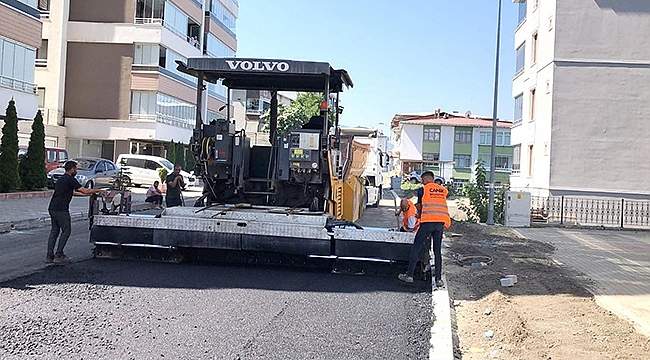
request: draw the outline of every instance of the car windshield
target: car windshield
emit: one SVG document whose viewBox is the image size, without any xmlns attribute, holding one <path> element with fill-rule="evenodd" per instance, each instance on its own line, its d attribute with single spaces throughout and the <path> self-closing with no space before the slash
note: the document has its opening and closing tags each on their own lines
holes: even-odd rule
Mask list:
<svg viewBox="0 0 650 360">
<path fill-rule="evenodd" d="M 88 159 L 74 159 L 71 161 L 76 161 L 78 170 L 84 171 L 88 171 L 94 168 L 96 162 L 92 160 Z"/>
<path fill-rule="evenodd" d="M 164 166 L 169 170 L 173 170 L 174 167 L 172 163 L 165 159 L 159 161 L 162 163 L 163 167 Z"/>
</svg>

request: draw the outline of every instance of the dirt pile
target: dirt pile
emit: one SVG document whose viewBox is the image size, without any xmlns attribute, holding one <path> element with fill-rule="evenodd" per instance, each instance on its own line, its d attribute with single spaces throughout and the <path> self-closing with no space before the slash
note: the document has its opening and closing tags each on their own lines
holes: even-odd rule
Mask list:
<svg viewBox="0 0 650 360">
<path fill-rule="evenodd" d="M 473 224 L 455 223 L 451 232 L 461 236 L 448 237 L 445 242 L 449 247 L 446 252 L 445 271 L 448 280 L 450 295 L 453 301 L 456 324 L 455 349 L 457 358 L 472 359 L 647 359 L 650 352 L 650 339 L 636 333 L 632 326 L 596 304 L 587 289 L 594 284 L 579 274 L 557 264 L 551 258 L 554 249 L 550 245 L 516 237 L 507 229 L 489 227 Z M 512 287 L 502 287 L 499 280 L 507 275 L 517 275 L 518 282 Z M 475 262 L 472 267 L 472 259 L 477 259 L 484 263 Z"/>
</svg>

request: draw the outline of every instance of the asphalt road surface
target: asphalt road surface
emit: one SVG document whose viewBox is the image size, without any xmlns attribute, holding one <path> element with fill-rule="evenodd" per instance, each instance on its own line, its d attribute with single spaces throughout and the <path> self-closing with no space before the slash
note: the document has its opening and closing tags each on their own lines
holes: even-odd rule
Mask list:
<svg viewBox="0 0 650 360">
<path fill-rule="evenodd" d="M 44 259 L 48 229 L 0 234 L 0 282 L 0 316 L 0 359 L 51 358 L 82 359 L 142 359 L 157 358 L 190 359 L 216 358 L 221 359 L 416 359 L 428 358 L 431 311 L 430 286 L 423 282 L 408 286 L 393 278 L 333 274 L 296 269 L 232 266 L 213 264 L 175 264 L 91 259 L 86 221 L 75 224 L 67 250 L 68 255 L 83 260 L 67 266 L 45 266 Z"/>
</svg>

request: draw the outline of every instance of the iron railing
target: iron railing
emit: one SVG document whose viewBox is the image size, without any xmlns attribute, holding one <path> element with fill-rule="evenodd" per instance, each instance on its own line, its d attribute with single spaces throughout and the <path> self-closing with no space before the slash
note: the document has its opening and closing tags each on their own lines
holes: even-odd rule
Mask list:
<svg viewBox="0 0 650 360">
<path fill-rule="evenodd" d="M 0 86 L 8 88 L 19 91 L 24 92 L 35 94 L 37 90 L 35 84 L 16 79 L 4 76 L 0 76 Z"/>
<path fill-rule="evenodd" d="M 650 201 L 646 200 L 612 199 L 567 197 L 563 196 L 552 196 L 546 197 L 532 196 L 531 201 L 531 219 L 535 222 L 540 222 L 553 224 L 595 226 L 627 228 L 645 228 L 650 227 Z"/>
</svg>

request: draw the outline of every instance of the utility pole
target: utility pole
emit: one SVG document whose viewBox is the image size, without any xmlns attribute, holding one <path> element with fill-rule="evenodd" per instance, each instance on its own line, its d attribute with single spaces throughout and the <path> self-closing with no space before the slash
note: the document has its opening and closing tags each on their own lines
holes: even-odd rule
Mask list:
<svg viewBox="0 0 650 360">
<path fill-rule="evenodd" d="M 499 77 L 500 55 L 501 26 L 502 0 L 497 0 L 498 4 L 497 38 L 496 46 L 495 73 L 493 108 L 493 121 L 492 126 L 490 166 L 489 187 L 489 199 L 488 206 L 487 225 L 494 225 L 494 206 L 495 190 L 494 186 L 495 180 L 495 160 L 497 121 L 498 95 Z M 484 186 L 484 184 L 479 184 L 479 186 Z"/>
</svg>

